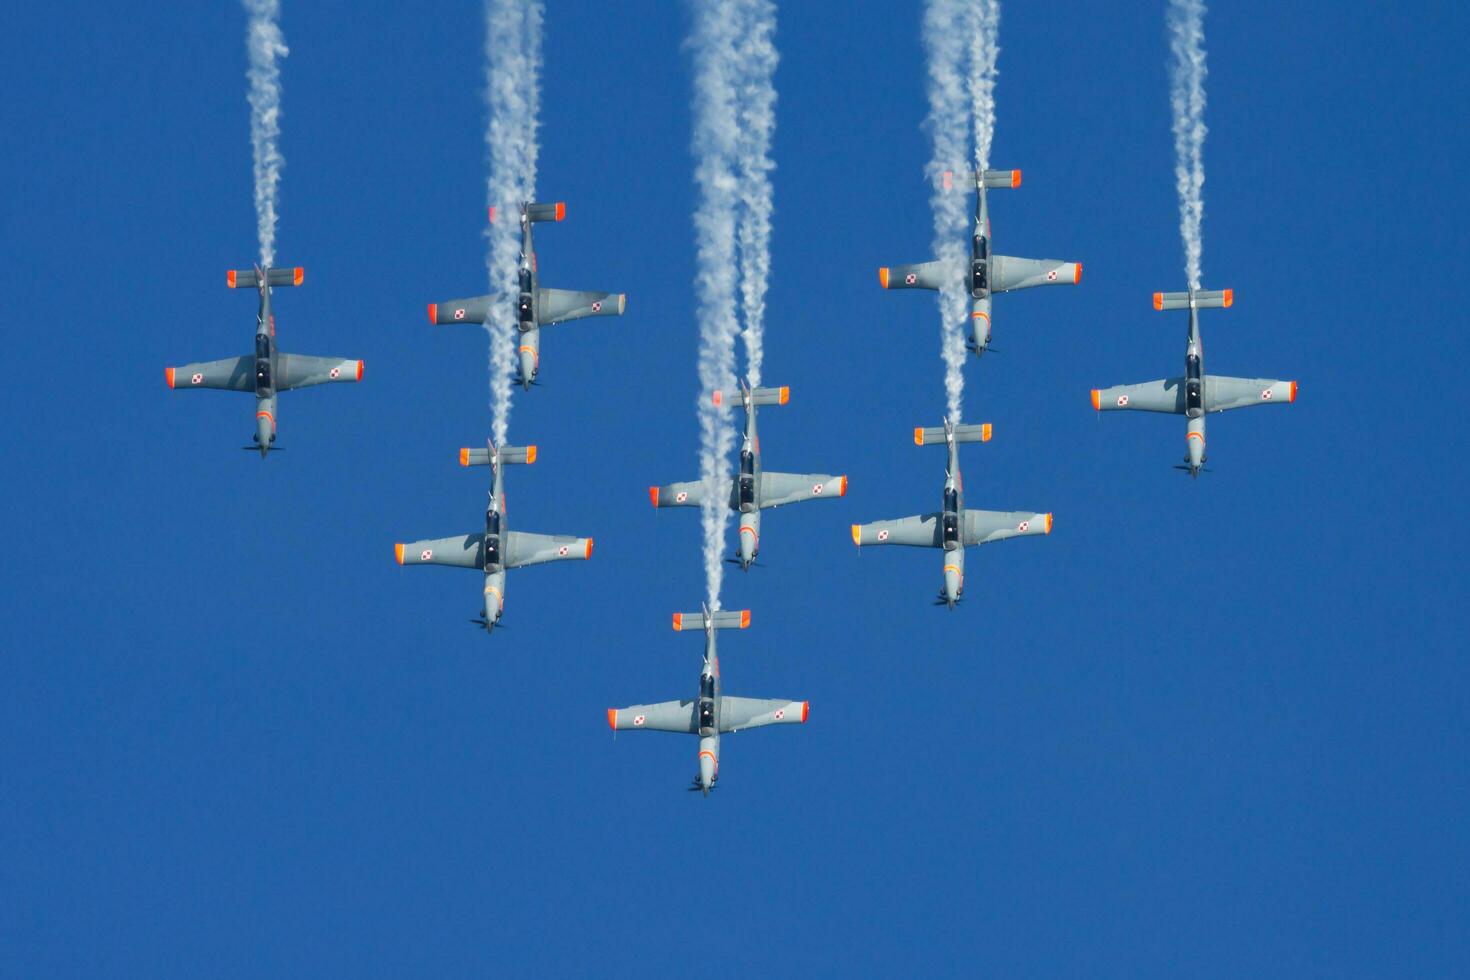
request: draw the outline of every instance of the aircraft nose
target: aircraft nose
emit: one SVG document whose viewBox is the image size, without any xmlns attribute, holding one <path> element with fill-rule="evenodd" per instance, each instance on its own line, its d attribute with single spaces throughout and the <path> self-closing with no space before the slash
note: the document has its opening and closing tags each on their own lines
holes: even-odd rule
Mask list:
<svg viewBox="0 0 1470 980">
<path fill-rule="evenodd" d="M 712 752 L 706 750 L 700 752 L 699 760 L 700 766 L 700 782 L 701 788 L 706 795 L 713 783 L 716 767 L 715 758 Z"/>
<path fill-rule="evenodd" d="M 959 569 L 953 565 L 946 565 L 944 569 L 944 593 L 946 599 L 952 606 L 961 592 L 963 580 Z"/>
<path fill-rule="evenodd" d="M 535 352 L 524 346 L 520 349 L 519 355 L 522 384 L 527 390 L 536 377 L 538 366 L 538 360 Z"/>
</svg>

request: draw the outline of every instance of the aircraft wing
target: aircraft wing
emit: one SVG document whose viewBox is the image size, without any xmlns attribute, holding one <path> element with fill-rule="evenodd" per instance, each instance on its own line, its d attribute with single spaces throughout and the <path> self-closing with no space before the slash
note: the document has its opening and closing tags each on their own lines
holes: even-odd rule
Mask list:
<svg viewBox="0 0 1470 980">
<path fill-rule="evenodd" d="M 696 705 L 693 699 L 646 705 L 637 705 L 620 709 L 608 708 L 608 722 L 614 730 L 643 730 L 694 733 L 698 731 L 696 720 Z"/>
<path fill-rule="evenodd" d="M 342 382 L 356 382 L 362 380 L 363 362 L 359 360 L 297 355 L 283 353 L 278 356 L 276 387 L 278 391 L 292 390 L 325 383 Z"/>
<path fill-rule="evenodd" d="M 1050 534 L 1052 526 L 1052 515 L 1048 513 L 979 511 L 966 508 L 964 516 L 963 542 L 966 546 L 987 543 L 1017 536 Z"/>
<path fill-rule="evenodd" d="M 399 565 L 433 564 L 469 568 L 483 568 L 482 546 L 484 537 L 480 532 L 440 539 L 429 539 L 395 545 L 395 554 Z"/>
<path fill-rule="evenodd" d="M 593 539 L 561 535 L 547 535 L 510 531 L 505 535 L 505 549 L 504 566 L 509 569 L 555 561 L 591 558 Z"/>
<path fill-rule="evenodd" d="M 1184 414 L 1184 378 L 1177 377 L 1168 379 L 1132 385 L 1124 385 L 1092 390 L 1093 407 L 1099 411 L 1132 410 L 1179 414 Z"/>
<path fill-rule="evenodd" d="M 807 500 L 844 496 L 846 491 L 846 476 L 834 476 L 818 474 L 803 474 L 777 473 L 762 471 L 760 479 L 760 506 L 765 509 Z"/>
<path fill-rule="evenodd" d="M 1245 379 L 1206 375 L 1204 379 L 1204 403 L 1207 413 L 1268 404 L 1287 404 L 1295 401 L 1297 386 L 1296 381 L 1282 381 L 1266 379 Z"/>
<path fill-rule="evenodd" d="M 809 703 L 780 699 L 769 700 L 722 696 L 720 704 L 720 732 L 735 732 L 745 729 L 777 724 L 798 724 L 806 722 L 809 711 Z"/>
<path fill-rule="evenodd" d="M 1052 259 L 1030 259 L 999 255 L 992 257 L 991 286 L 992 292 L 1002 292 L 1047 285 L 1072 285 L 1080 282 L 1081 264 Z"/>
<path fill-rule="evenodd" d="M 544 326 L 594 316 L 608 316 L 621 315 L 625 309 L 626 295 L 601 292 L 575 291 L 541 288 L 539 292 L 538 315 L 538 326 Z"/>
<path fill-rule="evenodd" d="M 680 507 L 686 506 L 695 507 L 702 505 L 705 494 L 703 481 L 688 481 L 650 488 L 650 496 L 653 506 L 657 508 Z M 734 488 L 734 481 L 729 479 L 730 494 L 733 500 Z"/>
<path fill-rule="evenodd" d="M 852 525 L 853 540 L 859 547 L 871 545 L 901 545 L 927 547 L 941 547 L 941 537 L 940 516 L 937 512 L 924 515 L 860 525 Z"/>
<path fill-rule="evenodd" d="M 946 268 L 943 262 L 937 260 L 931 262 L 898 266 L 880 269 L 879 276 L 884 289 L 923 289 L 936 290 L 941 288 L 945 279 Z M 962 274 L 958 266 L 949 270 L 951 280 L 957 281 Z"/>
<path fill-rule="evenodd" d="M 205 388 L 253 392 L 255 388 L 254 367 L 254 358 L 247 356 L 204 362 L 196 362 L 179 367 L 165 369 L 166 380 L 170 388 L 178 389 Z"/>
</svg>

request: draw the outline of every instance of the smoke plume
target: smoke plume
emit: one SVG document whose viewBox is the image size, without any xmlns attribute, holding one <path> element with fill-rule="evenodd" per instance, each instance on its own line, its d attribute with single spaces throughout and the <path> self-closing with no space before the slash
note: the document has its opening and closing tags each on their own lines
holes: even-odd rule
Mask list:
<svg viewBox="0 0 1470 980">
<path fill-rule="evenodd" d="M 278 204 L 278 185 L 284 160 L 279 148 L 281 85 L 277 60 L 289 54 L 279 26 L 279 0 L 245 0 L 244 5 L 249 16 L 247 33 L 249 96 L 253 153 L 254 197 L 257 218 L 260 261 L 262 268 L 270 268 L 273 263 Z"/>
<path fill-rule="evenodd" d="M 1201 0 L 1171 0 L 1167 16 L 1171 55 L 1171 102 L 1176 159 L 1175 172 L 1180 208 L 1180 228 L 1185 254 L 1186 271 L 1190 288 L 1199 289 L 1201 281 L 1202 222 L 1203 210 L 1202 188 L 1204 181 L 1202 150 L 1207 131 L 1204 121 L 1206 60 L 1203 44 L 1203 19 L 1206 9 Z"/>
<path fill-rule="evenodd" d="M 769 245 L 773 207 L 773 189 L 769 175 L 774 166 L 770 153 L 775 124 L 776 94 L 772 78 L 779 58 L 774 44 L 775 6 L 768 0 L 742 0 L 737 21 L 740 26 L 735 62 L 742 72 L 737 84 L 739 134 L 736 151 L 740 209 L 737 228 L 743 327 L 741 334 L 747 362 L 746 373 L 752 387 L 760 386 L 763 357 L 763 333 L 766 295 L 771 265 Z"/>
</svg>

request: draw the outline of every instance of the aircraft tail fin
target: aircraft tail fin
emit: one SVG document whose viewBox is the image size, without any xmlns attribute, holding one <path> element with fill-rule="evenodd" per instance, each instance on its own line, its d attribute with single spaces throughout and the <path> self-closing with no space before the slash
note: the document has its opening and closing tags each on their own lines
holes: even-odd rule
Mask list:
<svg viewBox="0 0 1470 980">
<path fill-rule="evenodd" d="M 1233 289 L 1223 290 L 1198 290 L 1193 292 L 1194 306 L 1201 309 L 1212 308 L 1229 308 L 1233 302 Z M 1166 310 L 1189 309 L 1191 293 L 1186 291 L 1169 293 L 1157 292 L 1153 293 L 1153 306 L 1155 310 Z"/>
<path fill-rule="evenodd" d="M 492 450 L 496 455 L 496 461 L 500 464 L 534 464 L 537 457 L 537 446 L 531 445 L 522 447 L 510 446 L 500 446 L 497 451 L 492 445 L 485 448 L 460 448 L 460 458 L 461 466 L 490 465 Z"/>
<path fill-rule="evenodd" d="M 245 270 L 227 270 L 227 285 L 231 288 L 258 288 L 263 285 L 277 287 L 300 286 L 304 280 L 304 267 L 289 267 L 285 268 L 272 268 L 262 271 L 257 268 Z"/>
<path fill-rule="evenodd" d="M 672 626 L 675 631 L 719 629 L 743 629 L 748 627 L 750 620 L 750 610 L 730 610 L 726 611 L 684 613 L 673 613 Z"/>
<path fill-rule="evenodd" d="M 944 172 L 943 179 L 944 189 L 951 190 L 957 182 L 963 186 L 982 183 L 985 188 L 1014 188 L 1020 185 L 1022 172 L 1018 170 L 987 170 L 982 172 L 966 172 L 957 174 L 951 171 Z"/>
<path fill-rule="evenodd" d="M 953 425 L 953 436 L 956 443 L 989 442 L 992 435 L 992 423 Z M 916 427 L 914 431 L 914 440 L 916 445 L 920 446 L 936 444 L 946 445 L 946 429 L 942 427 Z"/>
<path fill-rule="evenodd" d="M 785 405 L 789 399 L 789 386 L 755 388 L 750 391 L 751 401 L 757 406 Z M 738 406 L 743 404 L 742 397 L 743 393 L 739 388 L 728 391 L 714 391 L 712 399 L 715 406 L 727 405 Z"/>
<path fill-rule="evenodd" d="M 564 219 L 566 207 L 564 202 L 557 202 L 553 203 L 528 203 L 525 207 L 527 220 L 534 222 L 549 221 L 560 221 Z M 493 205 L 488 208 L 488 219 L 491 224 L 496 222 L 499 209 Z"/>
</svg>

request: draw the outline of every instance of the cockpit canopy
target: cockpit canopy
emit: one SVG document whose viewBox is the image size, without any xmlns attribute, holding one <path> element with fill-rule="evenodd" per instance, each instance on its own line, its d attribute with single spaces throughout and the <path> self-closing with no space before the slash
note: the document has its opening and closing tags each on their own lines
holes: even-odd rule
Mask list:
<svg viewBox="0 0 1470 980">
<path fill-rule="evenodd" d="M 700 688 L 701 692 L 700 697 L 706 699 L 713 699 L 715 691 L 714 682 L 714 678 L 712 674 L 702 674 Z"/>
<path fill-rule="evenodd" d="M 519 273 L 519 289 L 522 294 L 529 294 L 532 289 L 532 273 L 530 269 L 522 267 Z"/>
<path fill-rule="evenodd" d="M 535 319 L 533 299 L 531 292 L 522 292 L 519 297 L 519 310 L 518 314 L 520 323 L 524 325 L 533 324 Z"/>
<path fill-rule="evenodd" d="M 259 359 L 269 359 L 271 355 L 271 341 L 269 336 L 263 333 L 256 335 L 256 357 Z"/>
<path fill-rule="evenodd" d="M 256 390 L 267 390 L 272 387 L 270 362 L 268 358 L 257 359 L 256 366 Z"/>
<path fill-rule="evenodd" d="M 738 503 L 742 510 L 748 507 L 753 507 L 755 502 L 754 454 L 750 451 L 742 449 L 740 456 L 740 474 L 737 481 L 737 491 Z"/>
<path fill-rule="evenodd" d="M 959 531 L 958 496 L 958 491 L 952 487 L 946 489 L 944 493 L 944 512 L 942 516 L 942 539 L 945 544 L 958 543 L 960 539 Z"/>
<path fill-rule="evenodd" d="M 983 298 L 988 292 L 988 263 L 983 260 L 977 259 L 972 261 L 970 281 L 970 291 L 973 298 Z"/>
<path fill-rule="evenodd" d="M 976 234 L 973 238 L 972 256 L 974 260 L 980 261 L 984 261 L 988 259 L 988 240 L 985 235 Z"/>
<path fill-rule="evenodd" d="M 487 568 L 502 565 L 499 534 L 487 533 L 484 538 L 484 566 Z"/>
</svg>

